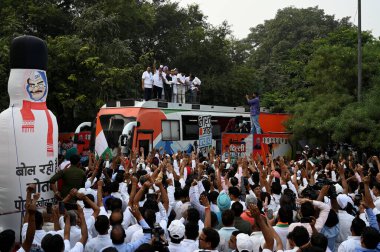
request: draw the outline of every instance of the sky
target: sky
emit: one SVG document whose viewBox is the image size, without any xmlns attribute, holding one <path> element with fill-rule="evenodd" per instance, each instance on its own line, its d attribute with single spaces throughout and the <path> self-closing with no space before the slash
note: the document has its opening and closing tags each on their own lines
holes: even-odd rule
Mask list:
<svg viewBox="0 0 380 252">
<path fill-rule="evenodd" d="M 324 9 L 326 14 L 335 15 L 335 18 L 340 19 L 347 16 L 351 17 L 350 21 L 357 25 L 358 20 L 357 11 L 357 0 L 175 0 L 179 2 L 181 7 L 187 7 L 187 5 L 194 3 L 198 4 L 204 15 L 208 17 L 207 21 L 213 25 L 220 25 L 225 19 L 230 25 L 234 36 L 239 39 L 245 38 L 249 33 L 249 28 L 261 24 L 266 20 L 274 18 L 277 10 L 285 7 L 292 6 L 299 8 L 313 7 L 317 6 L 321 9 Z M 371 30 L 375 37 L 380 37 L 380 0 L 361 0 L 362 10 L 362 30 Z"/>
</svg>

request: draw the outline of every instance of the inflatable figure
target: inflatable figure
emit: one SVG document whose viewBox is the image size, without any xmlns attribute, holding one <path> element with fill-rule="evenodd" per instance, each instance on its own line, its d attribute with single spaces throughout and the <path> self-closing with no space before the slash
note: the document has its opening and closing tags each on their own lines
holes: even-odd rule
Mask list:
<svg viewBox="0 0 380 252">
<path fill-rule="evenodd" d="M 43 208 L 47 203 L 55 201 L 53 194 L 50 190 L 49 179 L 55 172 L 57 168 L 58 142 L 58 128 L 55 116 L 46 106 L 46 100 L 48 92 L 48 82 L 46 74 L 48 53 L 46 43 L 37 37 L 29 36 L 23 36 L 13 39 L 10 51 L 10 63 L 11 69 L 8 82 L 8 92 L 10 100 L 9 108 L 0 114 L 0 230 L 13 229 L 18 233 L 22 224 L 21 221 L 25 208 L 26 188 L 28 184 L 32 183 L 36 184 L 36 192 L 42 194 L 36 206 Z"/>
</svg>

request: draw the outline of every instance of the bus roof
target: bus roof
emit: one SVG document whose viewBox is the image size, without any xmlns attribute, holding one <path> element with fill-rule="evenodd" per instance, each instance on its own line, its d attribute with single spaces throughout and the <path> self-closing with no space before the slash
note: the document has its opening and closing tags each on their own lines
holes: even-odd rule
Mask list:
<svg viewBox="0 0 380 252">
<path fill-rule="evenodd" d="M 152 100 L 148 101 L 128 99 L 127 100 L 113 101 L 108 102 L 101 108 L 119 108 L 128 107 L 143 108 L 168 109 L 188 111 L 194 110 L 198 111 L 213 112 L 238 113 L 249 113 L 249 107 L 248 110 L 244 107 L 240 106 L 234 107 L 222 106 L 206 105 L 198 104 L 176 103 L 161 101 Z M 262 109 L 261 108 L 262 112 L 268 112 Z"/>
</svg>

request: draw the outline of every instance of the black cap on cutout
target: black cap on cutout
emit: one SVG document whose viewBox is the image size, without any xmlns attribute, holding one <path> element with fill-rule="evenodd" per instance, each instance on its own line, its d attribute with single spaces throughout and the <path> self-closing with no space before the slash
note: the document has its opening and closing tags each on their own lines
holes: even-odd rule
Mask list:
<svg viewBox="0 0 380 252">
<path fill-rule="evenodd" d="M 48 55 L 46 43 L 42 39 L 32 36 L 22 36 L 15 38 L 12 42 L 10 52 L 10 65 L 11 69 L 32 69 L 47 70 L 47 63 Z"/>
</svg>

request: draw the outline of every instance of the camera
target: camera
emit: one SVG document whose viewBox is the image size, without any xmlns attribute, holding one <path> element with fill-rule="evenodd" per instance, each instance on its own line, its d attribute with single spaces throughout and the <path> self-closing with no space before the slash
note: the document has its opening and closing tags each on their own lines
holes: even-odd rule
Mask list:
<svg viewBox="0 0 380 252">
<path fill-rule="evenodd" d="M 161 226 L 160 227 L 159 223 L 155 223 L 153 228 L 149 229 L 143 229 L 143 233 L 148 233 L 150 234 L 155 238 L 153 244 L 152 244 L 157 251 L 168 251 L 167 247 L 168 245 L 167 241 L 163 240 L 161 236 L 165 233 Z"/>
<path fill-rule="evenodd" d="M 317 179 L 317 181 L 311 188 L 315 190 L 321 190 L 323 186 L 328 185 L 330 186 L 327 196 L 330 198 L 336 198 L 337 196 L 337 194 L 335 186 L 334 185 L 338 182 L 335 182 L 325 178 L 320 178 L 322 179 Z"/>
</svg>

